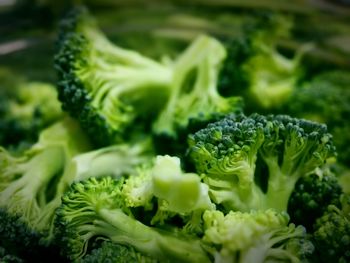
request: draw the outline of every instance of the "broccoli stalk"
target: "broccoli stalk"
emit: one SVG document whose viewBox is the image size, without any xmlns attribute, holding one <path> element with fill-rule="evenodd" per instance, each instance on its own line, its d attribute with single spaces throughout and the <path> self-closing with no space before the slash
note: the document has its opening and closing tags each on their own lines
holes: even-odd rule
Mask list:
<svg viewBox="0 0 350 263">
<path fill-rule="evenodd" d="M 102 237 L 110 240 L 114 243 L 133 247 L 138 251 L 144 254 L 159 260 L 167 260 L 177 262 L 210 262 L 208 257 L 202 248 L 199 240 L 186 236 L 182 237 L 166 231 L 144 225 L 134 217 L 129 208 L 125 206 L 122 191 L 123 179 L 114 180 L 110 177 L 103 177 L 99 179 L 93 178 L 71 185 L 71 190 L 66 193 L 63 198 L 62 204 L 57 211 L 57 217 L 56 221 L 59 235 L 61 238 L 62 245 L 70 258 L 76 260 L 84 256 L 88 248 L 88 244 L 93 238 Z"/>
<path fill-rule="evenodd" d="M 75 156 L 70 162 L 67 172 L 64 176 L 68 186 L 74 181 L 79 181 L 84 180 L 90 177 L 96 177 L 108 175 L 115 177 L 119 177 L 125 175 L 131 175 L 137 172 L 136 171 L 137 167 L 149 162 L 153 159 L 154 154 L 152 141 L 149 138 L 127 143 L 113 145 L 101 148 Z"/>
<path fill-rule="evenodd" d="M 332 143 L 332 136 L 328 133 L 325 125 L 299 119 L 292 118 L 286 115 L 268 116 L 254 114 L 248 117 L 241 115 L 231 115 L 220 121 L 211 124 L 206 128 L 199 131 L 189 138 L 189 155 L 198 173 L 204 173 L 204 180 L 209 186 L 209 192 L 215 203 L 224 205 L 227 210 L 249 211 L 253 209 L 263 209 L 274 208 L 280 211 L 286 211 L 289 198 L 294 188 L 296 181 L 301 177 L 311 172 L 317 167 L 323 165 L 327 159 L 335 154 L 335 149 Z"/>
</svg>

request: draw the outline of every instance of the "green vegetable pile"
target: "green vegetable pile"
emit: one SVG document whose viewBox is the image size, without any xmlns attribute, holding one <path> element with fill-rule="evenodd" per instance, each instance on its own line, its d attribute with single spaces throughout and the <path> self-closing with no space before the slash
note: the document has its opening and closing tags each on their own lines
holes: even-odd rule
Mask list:
<svg viewBox="0 0 350 263">
<path fill-rule="evenodd" d="M 54 58 L 54 66 L 58 77 L 56 85 L 20 79 L 4 68 L 0 70 L 0 262 L 132 262 L 262 263 L 267 262 L 350 262 L 350 122 L 350 70 L 345 67 L 321 66 L 304 59 L 311 45 L 302 45 L 294 53 L 277 47 L 277 39 L 292 33 L 293 20 L 289 15 L 275 12 L 259 15 L 245 26 L 241 35 L 220 37 L 209 33 L 197 34 L 183 49 L 162 54 L 162 60 L 141 51 L 112 42 L 100 28 L 92 14 L 83 5 L 71 9 L 60 22 Z"/>
</svg>

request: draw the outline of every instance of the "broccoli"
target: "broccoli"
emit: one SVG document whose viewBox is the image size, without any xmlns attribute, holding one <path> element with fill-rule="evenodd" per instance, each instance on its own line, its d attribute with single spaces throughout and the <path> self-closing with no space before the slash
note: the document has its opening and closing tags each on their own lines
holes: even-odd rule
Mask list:
<svg viewBox="0 0 350 263">
<path fill-rule="evenodd" d="M 129 246 L 120 245 L 109 241 L 103 241 L 99 247 L 93 249 L 90 254 L 88 254 L 82 259 L 77 262 L 82 263 L 103 263 L 107 262 L 114 263 L 157 263 L 158 261 L 149 257 L 143 255 L 138 252 L 133 248 Z"/>
<path fill-rule="evenodd" d="M 294 91 L 290 99 L 286 104 L 284 110 L 294 116 L 320 122 L 327 124 L 329 131 L 333 136 L 335 146 L 337 147 L 338 157 L 339 161 L 346 165 L 350 164 L 350 151 L 348 146 L 350 142 L 349 132 L 350 124 L 348 117 L 350 114 L 350 71 L 339 70 L 337 71 L 329 71 L 315 76 L 313 79 Z"/>
<path fill-rule="evenodd" d="M 342 193 L 342 190 L 337 178 L 329 169 L 323 168 L 325 169 L 317 169 L 309 175 L 301 177 L 297 182 L 289 200 L 288 207 L 288 213 L 290 216 L 292 222 L 298 225 L 301 224 L 310 232 L 317 218 L 321 217 L 329 205 L 333 205 L 340 208 L 340 201 L 339 199 Z"/>
<path fill-rule="evenodd" d="M 173 72 L 173 79 L 170 87 L 171 93 L 169 98 L 165 107 L 160 113 L 154 124 L 152 129 L 156 142 L 156 147 L 157 153 L 162 155 L 166 154 L 175 155 L 181 157 L 185 154 L 187 144 L 183 144 L 189 134 L 203 128 L 209 123 L 220 119 L 229 113 L 237 113 L 242 112 L 243 106 L 243 102 L 242 98 L 238 96 L 226 97 L 221 96 L 217 90 L 218 76 L 221 66 L 226 55 L 225 47 L 214 38 L 206 36 L 200 36 L 194 40 L 188 48 L 175 60 Z"/>
<path fill-rule="evenodd" d="M 137 174 L 126 179 L 122 191 L 127 206 L 132 207 L 142 207 L 146 213 L 150 210 L 149 217 L 151 217 L 150 222 L 145 222 L 156 226 L 162 225 L 169 221 L 176 216 L 182 218 L 183 232 L 190 234 L 201 234 L 202 230 L 202 215 L 205 210 L 210 210 L 215 209 L 215 205 L 211 201 L 208 192 L 208 186 L 201 182 L 201 178 L 196 173 L 186 173 L 181 170 L 180 158 L 168 156 L 157 156 L 154 164 L 141 168 Z"/>
<path fill-rule="evenodd" d="M 48 83 L 28 81 L 15 75 L 9 71 L 0 68 L 0 145 L 8 148 L 13 151 L 19 152 L 23 151 L 36 141 L 40 131 L 47 127 L 62 117 L 61 106 L 57 98 L 57 93 L 55 87 Z M 7 80 L 7 78 L 12 78 L 12 81 Z"/>
<path fill-rule="evenodd" d="M 209 193 L 215 203 L 223 205 L 226 210 L 250 211 L 252 209 L 261 209 L 274 208 L 279 211 L 287 211 L 287 204 L 297 180 L 322 165 L 336 153 L 332 141 L 332 136 L 328 133 L 325 125 L 301 119 L 297 119 L 286 115 L 271 115 L 265 116 L 257 114 L 253 114 L 247 117 L 242 115 L 229 115 L 225 119 L 209 124 L 206 128 L 199 131 L 189 137 L 189 148 L 188 155 L 195 167 L 197 173 L 203 174 L 204 181 L 209 187 Z"/>
<path fill-rule="evenodd" d="M 93 139 L 102 144 L 121 142 L 140 131 L 149 131 L 150 125 L 155 135 L 177 138 L 177 133 L 181 132 L 185 133 L 189 122 L 193 119 L 199 122 L 207 123 L 218 115 L 242 110 L 242 100 L 237 97 L 227 98 L 221 97 L 216 89 L 219 70 L 226 53 L 225 48 L 214 38 L 206 36 L 200 36 L 172 62 L 162 64 L 133 51 L 124 49 L 109 42 L 99 29 L 86 9 L 81 7 L 72 11 L 66 19 L 62 22 L 55 62 L 59 77 L 58 89 L 59 97 L 63 104 L 63 108 L 77 118 Z"/>
<path fill-rule="evenodd" d="M 54 124 L 41 132 L 38 142 L 34 145 L 20 157 L 14 157 L 8 153 L 5 149 L 0 148 L 0 206 L 6 213 L 2 217 L 16 218 L 16 228 L 18 225 L 18 230 L 13 226 L 14 231 L 18 231 L 21 233 L 35 233 L 41 236 L 41 242 L 49 244 L 52 240 L 53 219 L 55 211 L 60 202 L 61 196 L 57 193 L 60 186 L 60 179 L 68 165 L 70 159 L 75 155 L 90 149 L 90 144 L 86 137 L 74 120 L 67 118 Z M 6 231 L 1 232 L 13 238 L 16 232 Z"/>
<path fill-rule="evenodd" d="M 315 245 L 315 262 L 335 262 L 344 263 L 350 261 L 350 195 L 343 195 L 341 198 L 341 208 L 339 208 L 334 205 L 329 205 L 326 212 L 319 218 L 317 220 L 313 227 L 313 241 Z"/>
<path fill-rule="evenodd" d="M 230 211 L 226 216 L 220 211 L 206 211 L 203 216 L 205 233 L 203 239 L 210 249 L 217 247 L 212 252 L 216 262 L 233 262 L 237 263 L 264 262 L 298 262 L 313 252 L 313 247 L 310 241 L 306 240 L 306 234 L 305 229 L 301 226 L 295 227 L 294 223 L 288 226 L 288 215 L 285 213 L 279 213 L 271 209 L 261 211 L 241 212 Z"/>
<path fill-rule="evenodd" d="M 87 252 L 89 243 L 95 238 L 104 238 L 114 243 L 132 247 L 137 251 L 147 256 L 160 260 L 166 260 L 174 262 L 210 262 L 208 256 L 202 248 L 200 240 L 186 235 L 175 234 L 174 232 L 147 226 L 135 219 L 130 208 L 126 206 L 126 204 L 122 194 L 123 178 L 115 179 L 108 177 L 95 178 L 93 177 L 84 181 L 73 183 L 69 191 L 65 193 L 62 199 L 62 204 L 56 211 L 56 223 L 57 235 L 63 251 L 65 251 L 70 259 L 74 261 L 83 257 Z"/>
<path fill-rule="evenodd" d="M 10 215 L 5 208 L 0 208 L 0 262 L 33 262 L 47 262 L 47 260 L 54 257 L 63 263 L 66 262 L 64 258 L 60 256 L 59 247 L 53 242 L 50 243 L 42 242 L 43 238 L 43 234 L 28 226 L 21 218 L 20 214 Z"/>
<path fill-rule="evenodd" d="M 55 58 L 55 64 L 58 74 L 58 88 L 59 98 L 63 105 L 63 109 L 79 120 L 82 126 L 96 143 L 100 145 L 106 145 L 124 141 L 139 131 L 146 131 L 151 121 L 163 106 L 169 95 L 169 85 L 172 80 L 171 66 L 157 62 L 134 51 L 124 49 L 111 43 L 100 30 L 92 17 L 84 7 L 79 6 L 72 10 L 61 23 Z"/>
<path fill-rule="evenodd" d="M 271 112 L 272 109 L 280 108 L 294 90 L 297 83 L 302 76 L 302 72 L 300 60 L 308 46 L 303 47 L 295 53 L 292 58 L 286 56 L 277 49 L 277 40 L 281 38 L 285 38 L 289 36 L 293 23 L 292 19 L 286 15 L 276 14 L 271 14 L 266 16 L 261 16 L 257 19 L 255 24 L 248 26 L 243 36 L 226 42 L 226 48 L 228 53 L 221 71 L 219 81 L 219 90 L 224 95 L 239 95 L 244 97 L 246 106 L 246 112 Z"/>
<path fill-rule="evenodd" d="M 0 262 L 5 263 L 24 263 L 23 259 L 22 259 L 16 255 L 12 254 L 8 254 L 10 253 L 4 248 L 0 246 Z"/>
<path fill-rule="evenodd" d="M 200 36 L 178 57 L 174 64 L 173 77 L 170 97 L 164 109 L 160 114 L 153 126 L 153 132 L 156 134 L 164 134 L 170 137 L 176 138 L 178 130 L 186 129 L 190 121 L 202 122 L 207 123 L 211 121 L 218 115 L 224 116 L 224 115 L 242 110 L 242 102 L 240 97 L 232 97 L 224 98 L 218 92 L 217 88 L 218 76 L 221 65 L 226 55 L 225 48 L 220 42 L 213 38 L 206 36 Z"/>
</svg>

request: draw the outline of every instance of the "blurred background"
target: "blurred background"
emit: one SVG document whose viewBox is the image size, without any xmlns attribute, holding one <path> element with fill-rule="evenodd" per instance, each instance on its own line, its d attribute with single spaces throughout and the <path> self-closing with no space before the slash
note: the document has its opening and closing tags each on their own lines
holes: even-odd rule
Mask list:
<svg viewBox="0 0 350 263">
<path fill-rule="evenodd" d="M 87 0 L 83 1 L 63 0 L 59 1 L 49 0 L 0 0 L 0 67 L 8 69 L 15 74 L 22 75 L 29 79 L 54 82 L 56 77 L 53 65 L 54 44 L 59 20 L 63 14 L 70 6 L 78 4 L 86 4 L 97 18 L 99 24 L 109 37 L 123 47 L 136 49 L 150 56 L 157 58 L 166 52 L 170 56 L 183 49 L 192 38 L 201 33 L 207 32 L 223 40 L 239 38 L 243 34 L 256 22 L 256 18 L 265 16 L 272 12 L 279 12 L 293 17 L 293 24 L 289 35 L 280 34 L 276 40 L 279 48 L 287 54 L 296 50 L 306 43 L 312 43 L 312 48 L 307 51 L 304 59 L 310 63 L 328 68 L 336 67 L 350 68 L 350 0 L 296 0 L 292 1 L 276 0 L 194 0 L 190 1 L 152 0 L 145 1 L 137 0 Z"/>
</svg>

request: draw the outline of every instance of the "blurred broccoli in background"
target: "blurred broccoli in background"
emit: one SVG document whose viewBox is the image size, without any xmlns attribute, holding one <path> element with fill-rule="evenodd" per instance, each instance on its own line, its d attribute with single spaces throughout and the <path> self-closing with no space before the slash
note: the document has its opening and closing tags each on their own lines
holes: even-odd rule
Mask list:
<svg viewBox="0 0 350 263">
<path fill-rule="evenodd" d="M 312 120 L 327 124 L 329 130 L 333 137 L 336 148 L 337 146 L 338 160 L 347 165 L 350 163 L 350 151 L 349 147 L 350 141 L 350 122 L 349 118 L 350 114 L 350 71 L 339 71 L 327 71 L 314 77 L 299 88 L 294 90 L 293 93 L 287 103 L 286 103 L 283 111 L 295 116 Z"/>
<path fill-rule="evenodd" d="M 55 88 L 52 84 L 40 82 L 28 81 L 1 67 L 0 72 L 0 145 L 7 147 L 15 151 L 27 148 L 37 140 L 40 131 L 52 124 L 63 116 L 60 103 L 57 98 L 57 92 Z"/>
<path fill-rule="evenodd" d="M 290 37 L 293 21 L 291 16 L 272 13 L 268 13 L 259 16 L 253 25 L 248 26 L 243 35 L 227 42 L 226 46 L 228 54 L 220 74 L 219 89 L 224 94 L 236 94 L 244 96 L 246 107 L 246 111 L 251 113 L 256 111 L 261 112 L 270 112 L 274 109 L 278 108 L 286 102 L 293 91 L 297 83 L 302 76 L 302 65 L 300 61 L 303 50 L 302 48 L 296 52 L 292 58 L 286 56 L 277 49 L 278 39 Z"/>
</svg>

